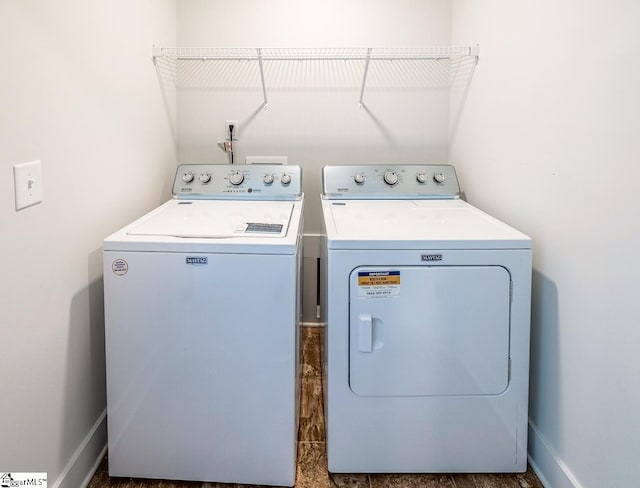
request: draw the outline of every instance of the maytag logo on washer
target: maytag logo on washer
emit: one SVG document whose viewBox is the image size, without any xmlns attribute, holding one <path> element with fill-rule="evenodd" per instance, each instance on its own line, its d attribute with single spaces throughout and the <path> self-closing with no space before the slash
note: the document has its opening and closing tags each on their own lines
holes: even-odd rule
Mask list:
<svg viewBox="0 0 640 488">
<path fill-rule="evenodd" d="M 422 255 L 421 256 L 421 261 L 431 262 L 436 261 L 442 261 L 443 259 L 443 255 L 441 254 L 424 254 Z"/>
<path fill-rule="evenodd" d="M 186 259 L 186 264 L 199 265 L 207 265 L 208 263 L 208 257 L 203 257 L 187 256 Z"/>
</svg>

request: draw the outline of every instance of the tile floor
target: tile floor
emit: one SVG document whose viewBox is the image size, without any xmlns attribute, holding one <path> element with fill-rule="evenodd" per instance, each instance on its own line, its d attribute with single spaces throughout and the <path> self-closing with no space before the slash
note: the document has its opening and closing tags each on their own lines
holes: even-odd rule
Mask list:
<svg viewBox="0 0 640 488">
<path fill-rule="evenodd" d="M 303 369 L 296 488 L 459 488 L 544 488 L 530 468 L 526 473 L 509 475 L 503 474 L 437 474 L 399 475 L 377 474 L 328 474 L 325 448 L 322 394 L 321 358 L 322 328 L 304 327 L 302 338 L 303 342 L 302 357 Z M 124 478 L 109 478 L 107 465 L 108 460 L 106 456 L 87 488 L 105 488 L 109 487 L 130 488 L 239 488 L 247 485 L 134 479 Z"/>
</svg>

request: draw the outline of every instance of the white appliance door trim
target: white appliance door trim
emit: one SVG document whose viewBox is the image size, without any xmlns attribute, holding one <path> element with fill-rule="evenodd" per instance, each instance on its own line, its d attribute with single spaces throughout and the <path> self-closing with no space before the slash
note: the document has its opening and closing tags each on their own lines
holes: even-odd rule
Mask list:
<svg viewBox="0 0 640 488">
<path fill-rule="evenodd" d="M 349 385 L 354 394 L 366 396 L 500 395 L 509 385 L 510 273 L 502 266 L 364 266 L 355 268 L 350 275 L 350 314 Z"/>
</svg>

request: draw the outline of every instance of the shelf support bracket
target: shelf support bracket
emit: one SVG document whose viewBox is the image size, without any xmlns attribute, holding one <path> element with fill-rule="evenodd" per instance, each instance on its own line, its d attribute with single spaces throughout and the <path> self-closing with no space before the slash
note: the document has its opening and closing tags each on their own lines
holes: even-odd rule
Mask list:
<svg viewBox="0 0 640 488">
<path fill-rule="evenodd" d="M 368 72 L 372 49 L 368 47 L 367 52 L 367 54 L 366 58 L 364 71 L 362 84 L 360 94 L 359 102 L 359 106 L 361 109 L 364 108 L 364 104 L 363 99 L 366 82 Z"/>
<path fill-rule="evenodd" d="M 152 48 L 152 60 L 155 65 L 156 63 L 157 58 L 163 57 L 162 56 L 162 48 L 161 46 L 153 45 Z"/>
<path fill-rule="evenodd" d="M 268 104 L 266 88 L 264 76 L 263 60 L 262 55 L 262 49 L 258 48 L 257 50 L 259 66 L 262 86 L 263 96 L 264 101 L 263 105 L 263 109 L 266 110 L 268 109 Z"/>
</svg>

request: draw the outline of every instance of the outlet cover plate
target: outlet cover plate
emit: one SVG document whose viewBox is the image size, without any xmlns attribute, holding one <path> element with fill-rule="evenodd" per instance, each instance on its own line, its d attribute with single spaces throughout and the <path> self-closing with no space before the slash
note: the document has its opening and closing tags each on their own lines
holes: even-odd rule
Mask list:
<svg viewBox="0 0 640 488">
<path fill-rule="evenodd" d="M 43 201 L 42 174 L 41 160 L 16 164 L 15 163 L 14 168 L 15 198 L 16 211 L 39 203 Z"/>
<path fill-rule="evenodd" d="M 232 125 L 234 126 L 233 133 L 233 141 L 236 141 L 238 139 L 237 135 L 239 131 L 238 121 L 236 120 L 225 120 L 225 140 L 230 141 L 232 136 L 228 126 Z"/>
</svg>

